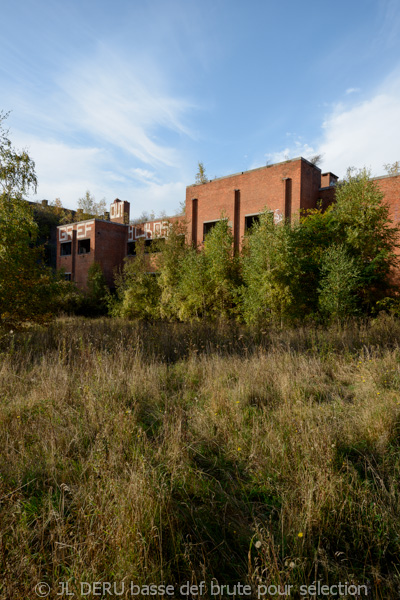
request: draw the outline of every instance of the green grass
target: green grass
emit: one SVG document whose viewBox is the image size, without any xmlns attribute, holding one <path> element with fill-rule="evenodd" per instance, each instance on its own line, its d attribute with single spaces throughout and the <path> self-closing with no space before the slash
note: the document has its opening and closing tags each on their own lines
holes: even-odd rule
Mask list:
<svg viewBox="0 0 400 600">
<path fill-rule="evenodd" d="M 248 583 L 255 591 L 260 584 L 294 585 L 290 598 L 299 598 L 299 587 L 319 579 L 331 585 L 346 581 L 369 585 L 370 598 L 397 599 L 400 582 L 400 487 L 400 322 L 385 316 L 372 323 L 351 323 L 342 328 L 254 331 L 235 325 L 132 323 L 115 320 L 62 319 L 45 328 L 0 333 L 0 534 L 0 599 L 33 599 L 35 584 L 48 581 L 55 599 L 59 581 L 69 580 L 72 591 L 79 581 L 133 581 L 139 585 L 164 582 L 176 586 L 215 578 L 222 584 Z"/>
</svg>

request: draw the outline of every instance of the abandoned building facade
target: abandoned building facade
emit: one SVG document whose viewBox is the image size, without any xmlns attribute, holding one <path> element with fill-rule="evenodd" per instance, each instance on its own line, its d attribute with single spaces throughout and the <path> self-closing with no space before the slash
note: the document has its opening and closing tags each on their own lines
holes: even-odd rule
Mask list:
<svg viewBox="0 0 400 600">
<path fill-rule="evenodd" d="M 222 216 L 227 218 L 232 229 L 235 250 L 239 250 L 246 231 L 266 208 L 273 211 L 275 223 L 279 223 L 283 219 L 291 219 L 303 209 L 313 209 L 321 203 L 324 208 L 334 201 L 337 176 L 330 172 L 324 173 L 315 165 L 301 157 L 295 159 L 212 180 L 206 183 L 190 185 L 186 190 L 186 204 L 185 215 L 153 220 L 133 225 L 129 221 L 130 202 L 117 199 L 111 204 L 109 219 L 94 219 L 59 226 L 57 238 L 57 268 L 64 270 L 66 278 L 75 282 L 79 288 L 85 289 L 90 266 L 95 262 L 100 264 L 109 287 L 113 286 L 115 269 L 123 264 L 125 258 L 135 254 L 135 243 L 143 238 L 148 246 L 153 240 L 166 238 L 171 222 L 181 221 L 185 224 L 187 242 L 197 246 L 204 242 L 204 237 Z M 384 201 L 389 205 L 391 221 L 395 224 L 400 220 L 400 175 L 379 177 L 375 179 L 384 196 Z"/>
</svg>

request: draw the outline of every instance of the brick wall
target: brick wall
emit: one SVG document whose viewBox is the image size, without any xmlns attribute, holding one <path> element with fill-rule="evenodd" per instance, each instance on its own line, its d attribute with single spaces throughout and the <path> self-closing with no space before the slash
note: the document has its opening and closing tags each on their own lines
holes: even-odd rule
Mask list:
<svg viewBox="0 0 400 600">
<path fill-rule="evenodd" d="M 240 241 L 245 233 L 245 217 L 252 214 L 261 213 L 266 207 L 275 212 L 276 219 L 298 215 L 301 208 L 310 208 L 316 205 L 321 179 L 321 170 L 304 159 L 300 158 L 214 180 L 207 183 L 188 186 L 186 192 L 186 214 L 188 225 L 189 241 L 200 243 L 203 241 L 203 227 L 205 222 L 218 220 L 224 213 Z M 235 216 L 239 223 L 235 223 Z"/>
<path fill-rule="evenodd" d="M 127 253 L 128 229 L 126 225 L 104 221 L 96 221 L 95 238 L 94 260 L 99 263 L 102 267 L 108 286 L 113 287 L 114 283 L 114 270 L 123 265 L 123 261 Z"/>
<path fill-rule="evenodd" d="M 95 225 L 96 221 L 93 219 L 58 227 L 57 246 L 57 269 L 63 268 L 66 273 L 71 273 L 72 280 L 76 282 L 79 288 L 86 288 L 87 273 L 90 266 L 94 260 L 95 234 Z M 78 249 L 82 240 L 90 240 L 87 242 L 89 251 L 84 253 L 79 254 Z M 71 244 L 71 254 L 67 256 L 61 256 L 61 247 L 65 244 Z"/>
<path fill-rule="evenodd" d="M 389 210 L 390 218 L 392 219 L 394 224 L 398 224 L 400 221 L 400 175 L 395 176 L 388 176 L 376 178 L 375 180 L 379 188 L 384 195 L 384 199 L 385 203 L 389 206 Z"/>
<path fill-rule="evenodd" d="M 204 223 L 219 220 L 223 214 L 230 223 L 234 236 L 236 249 L 240 248 L 241 241 L 245 233 L 245 217 L 257 214 L 268 208 L 274 212 L 276 223 L 284 217 L 293 218 L 303 209 L 314 208 L 320 198 L 323 208 L 334 202 L 335 186 L 319 187 L 337 177 L 330 173 L 322 175 L 320 169 L 301 157 L 281 163 L 213 180 L 208 183 L 188 186 L 186 192 L 186 216 L 167 217 L 136 225 L 126 225 L 113 221 L 103 221 L 95 219 L 58 227 L 57 252 L 57 269 L 64 268 L 81 289 L 85 289 L 89 267 L 95 261 L 101 263 L 108 285 L 113 286 L 114 269 L 122 264 L 128 252 L 128 243 L 141 238 L 148 240 L 168 235 L 169 223 L 181 222 L 187 225 L 187 241 L 202 244 Z M 400 222 L 400 176 L 386 176 L 375 179 L 390 209 L 390 215 L 395 224 Z M 114 209 L 114 218 L 124 220 L 129 209 L 129 203 L 116 200 L 113 204 L 119 208 Z M 60 256 L 61 244 L 71 242 L 72 253 L 68 256 Z M 88 252 L 78 253 L 79 241 L 89 240 Z M 156 257 L 149 257 L 149 270 L 155 269 Z"/>
<path fill-rule="evenodd" d="M 113 270 L 122 263 L 127 247 L 127 226 L 100 220 L 93 219 L 58 227 L 57 246 L 57 269 L 63 268 L 66 273 L 71 273 L 71 279 L 82 289 L 86 289 L 88 270 L 95 261 L 100 263 L 109 286 L 113 286 Z M 61 256 L 62 245 L 71 243 L 71 255 Z M 85 248 L 80 248 L 80 244 L 85 244 Z"/>
</svg>

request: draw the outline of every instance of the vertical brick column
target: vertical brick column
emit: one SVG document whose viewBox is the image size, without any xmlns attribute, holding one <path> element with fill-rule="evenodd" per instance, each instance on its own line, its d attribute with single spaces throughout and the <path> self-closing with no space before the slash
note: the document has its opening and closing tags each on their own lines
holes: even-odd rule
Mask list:
<svg viewBox="0 0 400 600">
<path fill-rule="evenodd" d="M 234 247 L 234 252 L 236 255 L 239 251 L 240 241 L 240 190 L 235 188 L 234 195 L 234 218 L 233 225 Z"/>
<path fill-rule="evenodd" d="M 78 251 L 77 242 L 77 231 L 75 227 L 74 228 L 71 233 L 71 280 L 75 282 L 75 273 L 76 271 L 75 267 L 76 261 L 76 255 Z"/>
<path fill-rule="evenodd" d="M 192 202 L 192 244 L 195 248 L 196 247 L 198 242 L 198 199 L 193 197 Z"/>
<path fill-rule="evenodd" d="M 285 219 L 289 221 L 291 220 L 292 202 L 292 182 L 291 178 L 285 178 L 284 181 L 284 186 L 285 208 Z"/>
</svg>

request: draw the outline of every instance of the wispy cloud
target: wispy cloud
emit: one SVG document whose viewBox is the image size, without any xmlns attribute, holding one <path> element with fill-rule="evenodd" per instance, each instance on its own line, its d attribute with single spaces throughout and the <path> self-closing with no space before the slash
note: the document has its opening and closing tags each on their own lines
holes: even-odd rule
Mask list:
<svg viewBox="0 0 400 600">
<path fill-rule="evenodd" d="M 16 132 L 13 136 L 13 141 L 17 147 L 26 147 L 35 161 L 39 180 L 37 195 L 31 196 L 32 201 L 45 198 L 53 202 L 59 196 L 66 208 L 76 208 L 78 199 L 83 196 L 88 188 L 97 199 L 106 198 L 110 203 L 116 196 L 131 202 L 131 217 L 138 217 L 144 209 L 151 210 L 158 214 L 165 210 L 168 214 L 174 214 L 179 208 L 180 203 L 185 197 L 185 183 L 181 180 L 164 182 L 157 179 L 154 172 L 138 168 L 129 169 L 115 163 L 114 159 L 106 150 L 99 148 L 79 148 L 55 141 L 43 141 Z"/>
<path fill-rule="evenodd" d="M 114 56 L 109 48 L 101 47 L 94 57 L 74 67 L 60 78 L 58 83 L 64 97 L 64 110 L 70 120 L 76 128 L 85 131 L 96 139 L 122 149 L 145 164 L 175 166 L 178 156 L 173 145 L 167 146 L 161 139 L 165 140 L 174 135 L 190 136 L 190 130 L 183 120 L 191 105 L 187 101 L 168 93 L 164 79 L 150 63 L 139 67 L 137 64 L 128 64 L 118 56 Z"/>
<path fill-rule="evenodd" d="M 343 176 L 349 166 L 371 168 L 373 175 L 381 175 L 383 171 L 383 164 L 393 162 L 400 158 L 400 73 L 396 72 L 384 82 L 380 88 L 368 99 L 349 107 L 342 104 L 335 107 L 323 123 L 323 135 L 317 151 L 323 154 L 323 167 Z"/>
<path fill-rule="evenodd" d="M 346 89 L 346 95 L 348 95 L 360 92 L 360 88 L 353 87 L 349 87 L 351 88 Z"/>
<path fill-rule="evenodd" d="M 39 182 L 38 197 L 52 199 L 60 195 L 66 207 L 75 208 L 77 200 L 88 189 L 97 196 L 111 198 L 118 196 L 131 200 L 135 198 L 140 213 L 144 205 L 158 210 L 159 199 L 163 198 L 166 207 L 171 211 L 180 204 L 175 199 L 176 189 L 184 190 L 182 176 L 184 157 L 180 150 L 181 143 L 193 134 L 187 124 L 193 105 L 173 92 L 171 85 L 148 58 L 129 64 L 120 55 L 113 53 L 109 47 L 102 45 L 90 57 L 59 72 L 56 79 L 56 86 L 49 97 L 44 97 L 42 101 L 27 95 L 17 104 L 14 113 L 24 114 L 24 120 L 16 130 L 13 126 L 13 140 L 17 146 L 27 147 L 36 163 Z"/>
<path fill-rule="evenodd" d="M 156 180 L 156 174 L 155 172 L 140 168 L 133 168 L 129 170 L 133 177 L 139 181 L 147 183 Z"/>
<path fill-rule="evenodd" d="M 45 198 L 52 201 L 57 197 L 61 198 L 63 204 L 69 208 L 75 208 L 78 198 L 84 195 L 88 187 L 95 196 L 102 197 L 110 190 L 111 186 L 107 180 L 100 180 L 99 175 L 108 163 L 107 153 L 102 149 L 94 147 L 82 148 L 72 147 L 64 143 L 52 140 L 46 141 L 14 131 L 12 138 L 16 147 L 28 149 L 30 156 L 34 159 L 39 182 L 38 192 L 35 198 Z"/>
</svg>

